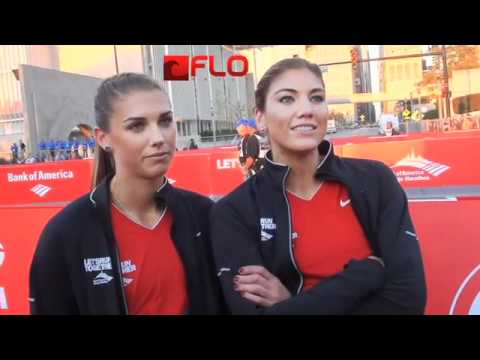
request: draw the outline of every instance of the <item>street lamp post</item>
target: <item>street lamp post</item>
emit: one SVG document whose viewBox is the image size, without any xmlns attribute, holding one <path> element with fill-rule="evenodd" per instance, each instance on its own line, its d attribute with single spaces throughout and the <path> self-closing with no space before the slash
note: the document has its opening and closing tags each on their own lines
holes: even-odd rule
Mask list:
<svg viewBox="0 0 480 360">
<path fill-rule="evenodd" d="M 450 117 L 450 98 L 448 82 L 448 75 L 446 47 L 445 45 L 442 45 L 442 50 L 443 72 L 443 79 L 442 90 L 446 89 L 445 90 L 445 103 L 446 117 Z"/>
<path fill-rule="evenodd" d="M 115 64 L 116 74 L 120 74 L 119 73 L 118 58 L 116 45 L 113 45 L 114 55 Z"/>
<path fill-rule="evenodd" d="M 216 113 L 213 100 L 212 81 L 210 71 L 209 73 L 208 71 L 207 76 L 209 95 L 209 106 L 212 125 L 213 137 L 213 142 L 216 143 Z M 206 45 L 206 51 L 208 57 L 210 55 L 209 46 L 210 45 Z"/>
</svg>

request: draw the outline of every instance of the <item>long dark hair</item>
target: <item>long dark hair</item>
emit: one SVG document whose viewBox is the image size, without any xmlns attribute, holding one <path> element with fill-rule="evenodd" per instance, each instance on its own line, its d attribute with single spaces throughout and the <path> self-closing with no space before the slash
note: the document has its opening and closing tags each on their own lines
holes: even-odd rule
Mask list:
<svg viewBox="0 0 480 360">
<path fill-rule="evenodd" d="M 125 95 L 135 90 L 159 90 L 163 92 L 165 91 L 156 81 L 144 74 L 136 73 L 122 73 L 106 79 L 101 83 L 97 91 L 94 104 L 96 125 L 102 130 L 106 132 L 110 132 L 110 119 L 113 112 L 113 104 L 120 96 Z M 95 162 L 92 183 L 92 187 L 95 187 L 107 176 L 115 173 L 114 159 L 111 153 L 105 151 L 97 142 L 95 153 Z"/>
</svg>

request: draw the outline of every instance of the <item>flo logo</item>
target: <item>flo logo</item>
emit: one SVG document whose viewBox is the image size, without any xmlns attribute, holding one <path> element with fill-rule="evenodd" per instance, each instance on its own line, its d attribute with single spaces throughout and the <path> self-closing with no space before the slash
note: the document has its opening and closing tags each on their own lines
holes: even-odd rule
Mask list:
<svg viewBox="0 0 480 360">
<path fill-rule="evenodd" d="M 239 55 L 233 55 L 227 59 L 227 71 L 222 71 L 215 68 L 215 57 L 212 55 L 208 56 L 204 55 L 194 56 L 191 57 L 187 55 L 164 55 L 164 80 L 169 81 L 186 81 L 190 79 L 190 77 L 196 77 L 198 69 L 206 68 L 208 63 L 208 69 L 211 75 L 217 77 L 225 77 L 228 75 L 234 77 L 242 77 L 246 75 L 249 69 L 248 60 L 245 56 Z M 234 70 L 234 64 L 241 68 L 238 71 Z"/>
<path fill-rule="evenodd" d="M 165 55 L 164 58 L 164 80 L 173 81 L 184 81 L 189 80 L 189 56 L 175 56 Z"/>
<path fill-rule="evenodd" d="M 480 264 L 470 272 L 463 281 L 459 288 L 457 289 L 450 308 L 449 315 L 480 315 Z"/>
</svg>

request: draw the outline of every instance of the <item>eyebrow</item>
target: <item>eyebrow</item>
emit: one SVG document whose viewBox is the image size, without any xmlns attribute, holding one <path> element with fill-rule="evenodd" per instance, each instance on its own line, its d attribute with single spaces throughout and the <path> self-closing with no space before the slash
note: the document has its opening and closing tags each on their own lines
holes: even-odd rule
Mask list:
<svg viewBox="0 0 480 360">
<path fill-rule="evenodd" d="M 123 120 L 124 123 L 130 121 L 142 121 L 146 119 L 145 117 L 141 116 L 135 117 L 137 116 L 132 116 L 134 117 L 129 117 Z M 168 111 L 159 115 L 159 119 L 169 116 L 173 114 L 172 111 Z"/>
<path fill-rule="evenodd" d="M 281 89 L 275 92 L 274 95 L 275 95 L 283 91 L 291 92 L 294 93 L 298 93 L 298 91 L 294 89 L 284 88 L 285 89 Z M 310 94 L 316 92 L 322 92 L 325 90 L 322 88 L 315 88 L 310 91 Z"/>
</svg>

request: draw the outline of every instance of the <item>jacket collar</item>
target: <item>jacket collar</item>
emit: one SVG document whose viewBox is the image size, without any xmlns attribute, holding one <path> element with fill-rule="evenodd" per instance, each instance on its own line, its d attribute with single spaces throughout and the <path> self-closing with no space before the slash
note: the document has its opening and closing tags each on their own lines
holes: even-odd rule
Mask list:
<svg viewBox="0 0 480 360">
<path fill-rule="evenodd" d="M 265 162 L 264 169 L 266 173 L 271 179 L 275 186 L 283 188 L 283 181 L 286 174 L 290 171 L 290 167 L 288 165 L 279 163 L 273 161 L 272 155 L 272 151 L 270 149 L 265 156 Z M 332 164 L 335 157 L 333 146 L 328 140 L 323 140 L 319 145 L 317 149 L 319 153 L 322 157 L 322 161 L 317 165 L 315 176 L 327 175 L 331 172 L 332 168 Z"/>
<path fill-rule="evenodd" d="M 92 190 L 89 197 L 92 204 L 96 208 L 102 213 L 109 212 L 111 204 L 110 183 L 113 177 L 113 173 L 104 179 L 99 185 Z M 170 206 L 173 201 L 172 197 L 173 195 L 174 189 L 165 177 L 164 183 L 158 188 L 154 195 L 154 197 L 158 202 L 162 203 L 166 203 Z"/>
</svg>

